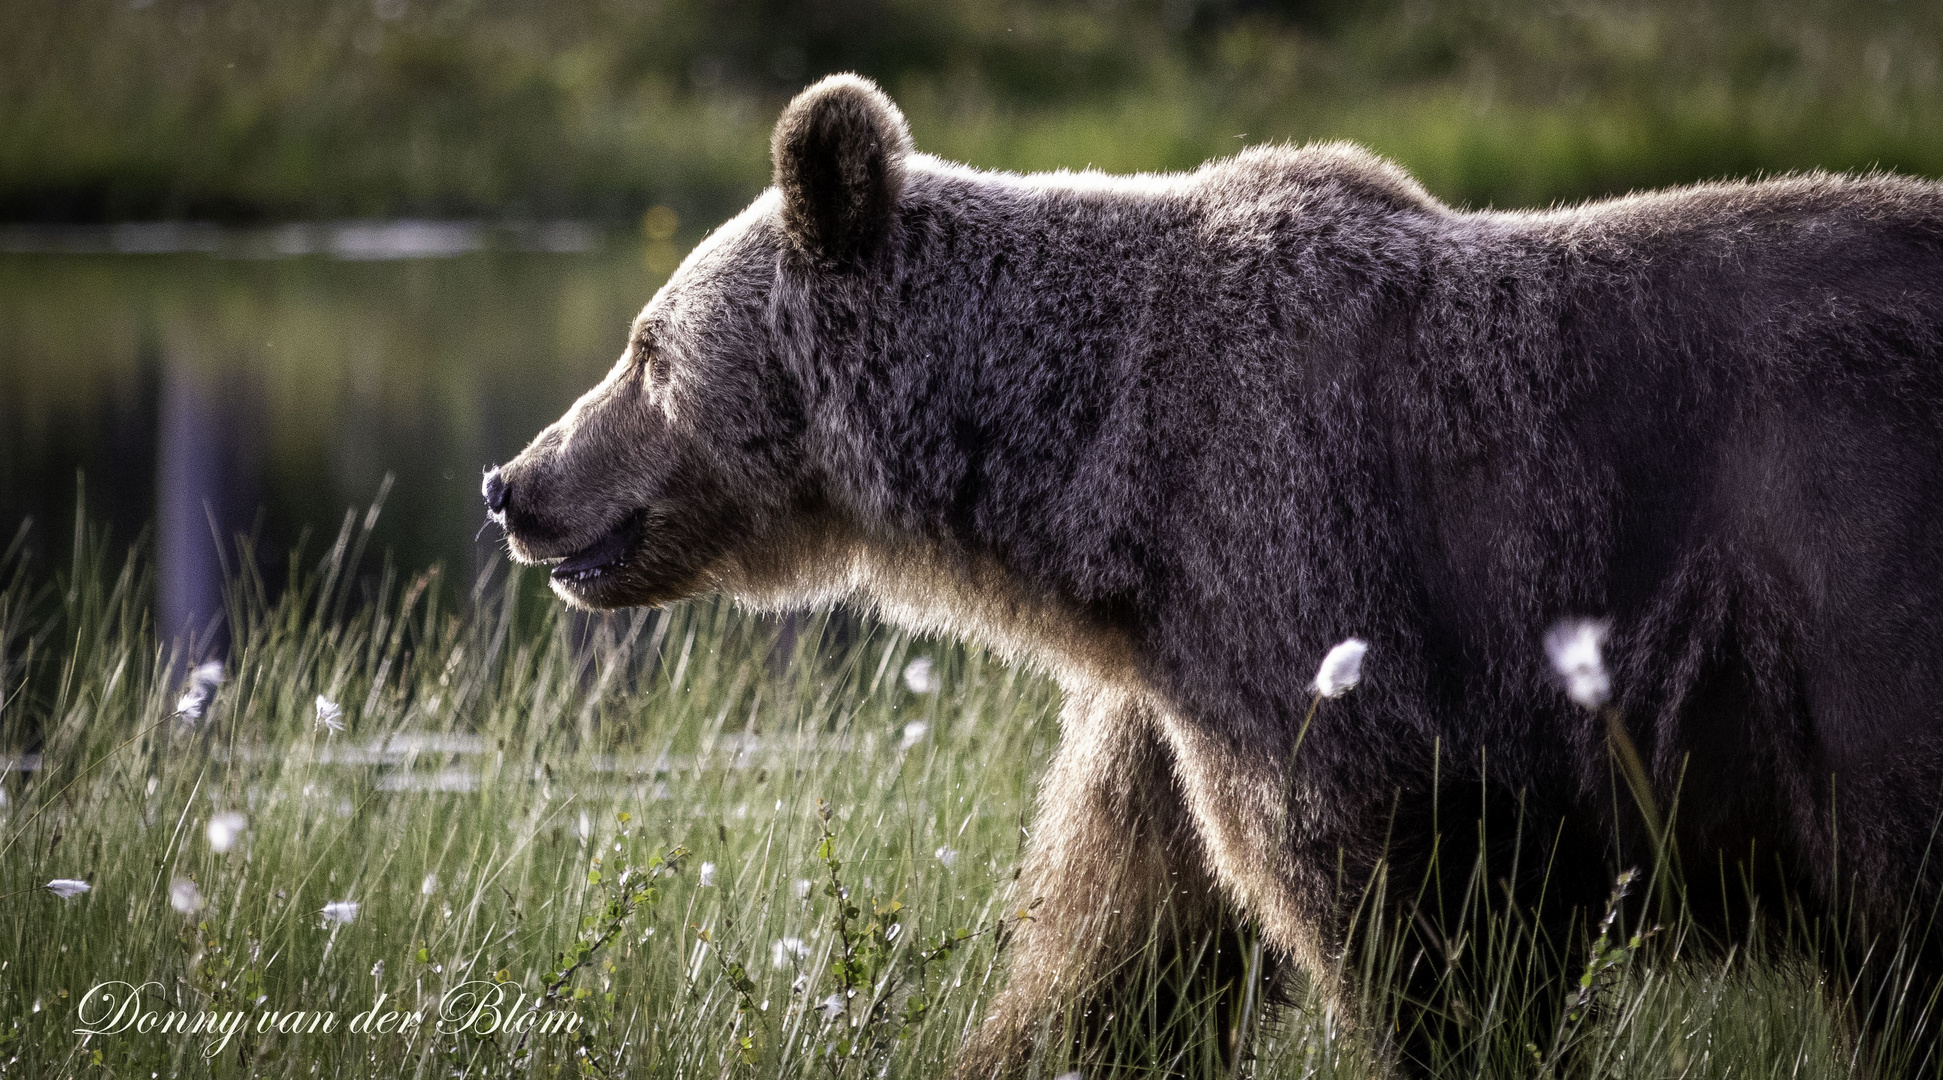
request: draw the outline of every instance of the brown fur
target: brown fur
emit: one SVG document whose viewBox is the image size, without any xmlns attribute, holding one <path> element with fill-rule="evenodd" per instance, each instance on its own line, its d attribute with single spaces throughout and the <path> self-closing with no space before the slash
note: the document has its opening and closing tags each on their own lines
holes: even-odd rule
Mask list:
<svg viewBox="0 0 1943 1080">
<path fill-rule="evenodd" d="M 1821 176 L 1700 187 L 1542 213 L 1460 213 L 1438 203 L 1398 170 L 1352 147 L 1261 148 L 1172 177 L 986 174 L 913 152 L 897 109 L 867 81 L 839 76 L 803 92 L 777 124 L 776 187 L 701 244 L 642 313 L 614 372 L 489 481 L 515 557 L 555 565 L 556 588 L 571 603 L 606 609 L 722 590 L 763 608 L 854 603 L 916 630 L 964 636 L 1054 674 L 1068 699 L 1016 903 L 1042 902 L 1009 951 L 1012 976 L 964 1056 L 965 1076 L 1010 1072 L 1111 990 L 1151 931 L 1184 953 L 1238 909 L 1272 949 L 1337 993 L 1350 903 L 1391 874 L 1408 891 L 1484 859 L 1488 876 L 1535 906 L 1534 925 L 1562 940 L 1574 910 L 1602 902 L 1615 868 L 1651 861 L 1650 846 L 1613 796 L 1604 722 L 1565 699 L 1538 644 L 1561 617 L 1607 617 L 1618 707 L 1666 805 L 1686 777 L 1677 843 L 1689 866 L 1736 870 L 1823 913 L 1852 901 L 1861 919 L 1846 957 L 1874 978 L 1904 902 L 1937 898 L 1943 871 L 1922 857 L 1943 800 L 1943 578 L 1943 188 L 1902 178 Z M 1371 642 L 1368 677 L 1305 724 L 1315 663 L 1352 633 Z M 1917 986 L 1938 985 L 1942 945 L 1912 959 Z M 1746 921 L 1724 908 L 1706 926 L 1727 937 Z"/>
</svg>

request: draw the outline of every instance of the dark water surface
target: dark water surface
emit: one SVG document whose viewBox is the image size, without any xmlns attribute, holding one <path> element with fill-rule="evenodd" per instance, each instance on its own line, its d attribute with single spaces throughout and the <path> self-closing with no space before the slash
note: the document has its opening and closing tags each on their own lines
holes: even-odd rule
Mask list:
<svg viewBox="0 0 1943 1080">
<path fill-rule="evenodd" d="M 498 544 L 493 530 L 473 540 L 484 520 L 478 494 L 482 466 L 508 458 L 601 376 L 622 350 L 629 321 L 658 285 L 667 255 L 570 227 L 520 230 L 398 223 L 297 227 L 243 234 L 168 225 L 83 233 L 0 235 L 0 549 L 27 518 L 42 569 L 58 566 L 70 537 L 80 474 L 87 517 L 121 544 L 146 536 L 157 559 L 158 617 L 168 633 L 208 621 L 220 594 L 222 568 L 215 537 L 255 531 L 258 563 L 273 579 L 305 532 L 309 555 L 321 555 L 353 506 L 361 513 L 390 474 L 394 479 L 371 545 L 407 568 L 441 562 L 452 572 L 476 572 Z"/>
</svg>

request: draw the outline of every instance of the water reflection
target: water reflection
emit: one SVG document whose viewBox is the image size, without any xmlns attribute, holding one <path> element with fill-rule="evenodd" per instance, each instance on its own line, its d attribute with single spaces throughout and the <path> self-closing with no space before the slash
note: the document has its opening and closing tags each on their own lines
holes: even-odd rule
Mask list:
<svg viewBox="0 0 1943 1080">
<path fill-rule="evenodd" d="M 275 258 L 319 254 L 347 260 L 447 257 L 487 249 L 565 254 L 590 252 L 600 245 L 600 232 L 580 222 L 499 223 L 456 221 L 397 220 L 294 223 L 263 229 L 241 230 L 194 222 L 141 222 L 99 226 L 7 226 L 0 229 L 0 254 L 162 254 L 203 253 L 245 258 Z"/>
<path fill-rule="evenodd" d="M 628 322 L 658 284 L 636 244 L 607 243 L 582 226 L 488 227 L 464 224 L 352 222 L 237 233 L 180 225 L 0 233 L 0 529 L 7 536 L 30 517 L 44 564 L 65 552 L 81 473 L 87 517 L 125 542 L 151 529 L 158 570 L 158 625 L 215 644 L 223 578 L 240 536 L 252 536 L 259 568 L 274 582 L 290 549 L 307 537 L 309 558 L 319 557 L 348 509 L 368 504 L 388 474 L 397 480 L 371 545 L 410 567 L 439 562 L 471 574 L 489 557 L 496 535 L 473 539 L 483 520 L 477 493 L 481 465 L 506 459 L 604 373 L 622 347 Z"/>
<path fill-rule="evenodd" d="M 157 406 L 155 537 L 157 576 L 156 623 L 164 636 L 185 641 L 191 662 L 223 648 L 225 636 L 221 620 L 224 585 L 230 570 L 230 552 L 220 539 L 248 532 L 259 498 L 258 479 L 263 464 L 260 441 L 251 430 L 263 410 L 249 371 L 204 371 L 183 359 L 163 356 Z"/>
</svg>

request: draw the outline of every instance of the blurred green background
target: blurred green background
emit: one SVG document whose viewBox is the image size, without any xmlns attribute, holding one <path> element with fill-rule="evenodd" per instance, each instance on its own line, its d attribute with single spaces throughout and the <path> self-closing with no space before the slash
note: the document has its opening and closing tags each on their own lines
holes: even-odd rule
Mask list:
<svg viewBox="0 0 1943 1080">
<path fill-rule="evenodd" d="M 906 108 L 920 148 L 994 168 L 1180 169 L 1264 139 L 1356 138 L 1413 169 L 1437 195 L 1465 204 L 1529 205 L 1708 177 L 1807 167 L 1943 172 L 1943 5 L 1906 0 L 1680 2 L 1676 0 L 1396 0 L 972 2 L 856 0 L 801 4 L 723 0 L 383 0 L 350 2 L 231 0 L 8 0 L 0 36 L 0 216 L 17 220 L 192 218 L 241 221 L 395 215 L 628 218 L 659 202 L 703 219 L 729 213 L 765 183 L 767 129 L 787 96 L 820 74 L 853 69 L 879 80 Z"/>
<path fill-rule="evenodd" d="M 392 476 L 392 496 L 371 551 L 475 572 L 491 562 L 495 536 L 480 535 L 479 468 L 509 457 L 614 361 L 628 322 L 695 238 L 766 185 L 768 129 L 788 97 L 821 74 L 854 69 L 878 79 L 905 108 L 920 148 L 991 169 L 1181 170 L 1263 140 L 1357 139 L 1412 169 L 1435 194 L 1460 205 L 1530 206 L 1700 179 L 1813 167 L 1943 174 L 1943 4 L 1910 0 L 1684 2 L 1096 0 L 1060 2 L 621 0 L 0 0 L 0 545 L 30 520 L 29 545 L 63 553 L 82 473 L 87 513 L 117 539 L 153 542 L 165 623 L 205 625 L 217 601 L 229 537 L 251 531 L 273 565 L 306 530 L 326 538 Z"/>
</svg>

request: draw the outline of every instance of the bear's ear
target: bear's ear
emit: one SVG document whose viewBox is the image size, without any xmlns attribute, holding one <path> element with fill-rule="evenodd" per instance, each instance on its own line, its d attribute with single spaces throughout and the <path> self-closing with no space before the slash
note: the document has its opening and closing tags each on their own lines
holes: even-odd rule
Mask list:
<svg viewBox="0 0 1943 1080">
<path fill-rule="evenodd" d="M 902 184 L 905 158 L 913 149 L 905 119 L 888 97 L 873 82 L 853 74 L 829 76 L 799 93 L 783 111 L 771 139 L 774 182 L 782 196 L 782 219 L 787 235 L 801 250 L 821 261 L 844 261 L 866 253 L 881 239 L 892 219 Z"/>
</svg>

